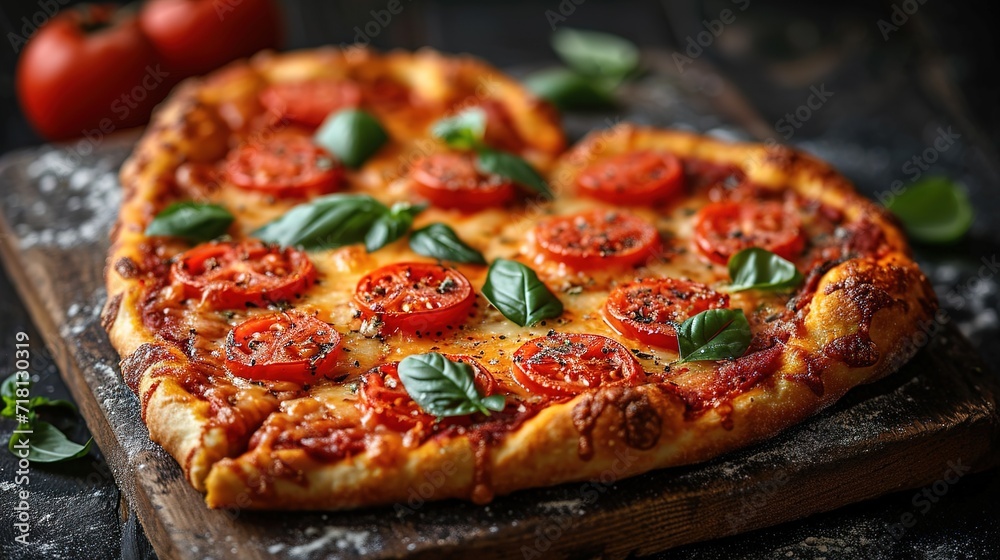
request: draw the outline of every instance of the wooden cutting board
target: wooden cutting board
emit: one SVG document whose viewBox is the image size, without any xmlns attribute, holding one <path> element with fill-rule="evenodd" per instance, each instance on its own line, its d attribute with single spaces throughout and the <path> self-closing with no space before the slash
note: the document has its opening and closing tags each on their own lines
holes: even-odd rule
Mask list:
<svg viewBox="0 0 1000 560">
<path fill-rule="evenodd" d="M 410 504 L 345 513 L 272 513 L 208 510 L 169 455 L 150 441 L 139 414 L 139 403 L 121 381 L 117 357 L 98 321 L 105 295 L 102 277 L 109 230 L 119 205 L 117 168 L 130 151 L 136 135 L 105 139 L 86 155 L 78 144 L 67 148 L 45 147 L 7 155 L 0 162 L 0 255 L 45 338 L 118 483 L 161 558 L 210 558 L 419 557 L 459 556 L 536 558 L 591 557 L 623 558 L 781 523 L 894 491 L 926 485 L 942 479 L 952 464 L 983 470 L 998 463 L 997 383 L 984 369 L 971 346 L 948 324 L 903 370 L 874 385 L 857 388 L 833 408 L 773 440 L 702 465 L 664 470 L 620 481 L 606 480 L 519 492 L 482 507 L 456 502 L 422 504 L 417 496 Z"/>
</svg>

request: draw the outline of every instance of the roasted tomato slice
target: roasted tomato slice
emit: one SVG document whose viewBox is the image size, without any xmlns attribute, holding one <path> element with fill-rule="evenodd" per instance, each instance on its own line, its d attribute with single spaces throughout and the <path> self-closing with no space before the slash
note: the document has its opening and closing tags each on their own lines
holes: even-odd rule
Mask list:
<svg viewBox="0 0 1000 560">
<path fill-rule="evenodd" d="M 593 210 L 573 215 L 556 217 L 539 224 L 534 231 L 535 242 L 541 255 L 554 262 L 559 262 L 576 269 L 593 269 L 614 266 L 634 266 L 645 262 L 657 253 L 661 246 L 659 234 L 653 225 L 630 213 L 614 210 Z"/>
<path fill-rule="evenodd" d="M 593 164 L 584 170 L 577 178 L 577 185 L 580 193 L 596 199 L 619 205 L 642 205 L 661 204 L 671 200 L 683 193 L 684 187 L 684 173 L 680 160 L 670 153 L 650 151 L 634 151 L 608 157 Z"/>
<path fill-rule="evenodd" d="M 407 392 L 401 382 L 398 373 L 398 362 L 390 362 L 374 368 L 362 377 L 362 384 L 359 391 L 361 403 L 366 415 L 372 415 L 380 423 L 393 430 L 407 431 L 421 425 L 428 427 L 435 423 L 435 417 L 423 411 Z M 474 370 L 476 387 L 483 396 L 489 396 L 495 393 L 497 385 L 494 376 L 474 359 L 470 356 L 445 354 L 448 359 L 469 364 Z M 454 425 L 467 425 L 471 423 L 471 415 L 442 418 L 438 423 L 443 426 Z"/>
<path fill-rule="evenodd" d="M 202 244 L 178 256 L 172 265 L 171 274 L 173 280 L 181 285 L 187 298 L 199 298 L 218 309 L 230 309 L 251 306 L 265 306 L 272 303 L 291 300 L 311 286 L 316 276 L 316 270 L 305 253 L 295 249 L 266 245 L 256 240 L 246 240 L 239 242 L 215 242 Z"/>
<path fill-rule="evenodd" d="M 355 82 L 324 79 L 274 84 L 262 91 L 259 97 L 262 105 L 271 113 L 289 121 L 313 128 L 318 127 L 331 113 L 343 109 L 357 107 L 361 102 L 362 93 L 360 87 Z"/>
<path fill-rule="evenodd" d="M 268 140 L 245 143 L 230 152 L 225 163 L 225 174 L 228 181 L 243 189 L 265 193 L 278 197 L 291 197 L 300 198 L 334 191 L 341 185 L 345 177 L 344 167 L 329 154 L 313 143 L 309 137 L 301 134 L 286 133 L 276 135 Z"/>
<path fill-rule="evenodd" d="M 514 354 L 512 372 L 514 379 L 531 394 L 555 397 L 573 396 L 587 390 L 611 386 L 634 386 L 645 382 L 645 373 L 628 349 L 618 342 L 602 336 L 590 334 L 551 334 L 545 337 L 534 339 L 521 346 Z"/>
<path fill-rule="evenodd" d="M 226 343 L 226 366 L 236 376 L 248 379 L 310 383 L 331 372 L 336 365 L 341 336 L 332 326 L 310 315 L 295 310 L 250 318 L 238 325 L 229 333 Z"/>
<path fill-rule="evenodd" d="M 723 308 L 728 306 L 729 299 L 727 295 L 719 293 L 701 283 L 671 278 L 656 278 L 636 281 L 617 286 L 609 295 L 605 307 L 605 317 L 609 324 L 626 337 L 651 345 L 676 351 L 678 346 L 675 326 L 692 316 L 708 309 Z"/>
<path fill-rule="evenodd" d="M 695 216 L 694 229 L 694 239 L 699 250 L 712 261 L 725 265 L 731 256 L 743 249 L 754 247 L 765 249 L 789 260 L 796 258 L 805 247 L 805 237 L 800 216 L 786 209 L 781 203 L 772 201 L 760 202 L 718 202 L 707 205 Z"/>
<path fill-rule="evenodd" d="M 470 212 L 503 205 L 514 197 L 515 191 L 511 182 L 498 176 L 481 174 L 475 167 L 473 156 L 470 154 L 449 152 L 430 155 L 415 162 L 409 171 L 417 194 L 438 208 L 453 209 Z"/>
<path fill-rule="evenodd" d="M 363 277 L 357 285 L 355 300 L 362 315 L 367 318 L 377 318 L 384 324 L 383 332 L 393 332 L 397 331 L 433 333 L 461 324 L 467 319 L 475 301 L 475 295 L 471 285 L 464 275 L 454 269 L 431 263 L 397 263 L 380 268 Z"/>
</svg>

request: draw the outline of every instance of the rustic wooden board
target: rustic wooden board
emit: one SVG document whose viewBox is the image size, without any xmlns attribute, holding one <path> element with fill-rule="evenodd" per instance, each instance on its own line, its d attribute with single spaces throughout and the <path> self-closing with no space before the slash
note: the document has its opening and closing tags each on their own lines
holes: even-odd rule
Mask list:
<svg viewBox="0 0 1000 560">
<path fill-rule="evenodd" d="M 517 557 L 627 557 L 777 524 L 898 490 L 921 486 L 940 479 L 951 461 L 982 470 L 998 463 L 997 383 L 982 367 L 972 348 L 949 325 L 902 371 L 876 384 L 854 390 L 832 409 L 764 444 L 701 465 L 659 471 L 621 481 L 601 481 L 520 492 L 483 507 L 457 502 L 422 504 L 403 514 L 391 507 L 330 514 L 269 513 L 207 510 L 199 494 L 188 486 L 175 462 L 150 440 L 140 419 L 138 402 L 121 381 L 116 357 L 97 319 L 105 296 L 102 278 L 108 231 L 118 209 L 117 167 L 130 151 L 135 135 L 106 139 L 93 153 L 82 154 L 79 146 L 47 147 L 7 155 L 0 162 L 0 254 L 45 337 L 117 481 L 162 558 L 271 558 L 440 556 Z"/>
</svg>

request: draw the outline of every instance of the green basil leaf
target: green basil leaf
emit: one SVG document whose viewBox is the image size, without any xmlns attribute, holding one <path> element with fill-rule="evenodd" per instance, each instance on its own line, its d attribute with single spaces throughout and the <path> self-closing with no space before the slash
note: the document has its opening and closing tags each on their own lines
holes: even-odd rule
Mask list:
<svg viewBox="0 0 1000 560">
<path fill-rule="evenodd" d="M 38 396 L 30 398 L 29 407 L 33 410 L 40 408 L 52 408 L 65 409 L 66 411 L 75 412 L 77 409 L 75 404 L 67 400 L 61 399 L 57 399 L 53 400 L 43 396 Z"/>
<path fill-rule="evenodd" d="M 551 43 L 556 53 L 571 67 L 586 76 L 596 78 L 607 78 L 617 81 L 621 81 L 638 67 L 640 55 L 637 46 L 626 39 L 606 33 L 565 28 L 561 28 L 552 34 Z"/>
<path fill-rule="evenodd" d="M 389 211 L 384 205 L 368 195 L 333 194 L 318 198 L 310 202 L 295 206 L 282 216 L 256 230 L 252 235 L 264 241 L 285 246 L 300 246 L 308 250 L 319 249 L 332 249 L 365 241 L 367 235 L 373 224 Z"/>
<path fill-rule="evenodd" d="M 17 377 L 16 373 L 7 377 L 0 385 L 0 398 L 2 398 L 3 407 L 0 411 L 0 417 L 4 417 L 13 418 L 16 414 L 16 403 L 17 397 L 15 392 L 17 388 Z M 30 379 L 27 386 L 30 389 L 31 384 Z"/>
<path fill-rule="evenodd" d="M 391 209 L 376 220 L 366 234 L 364 241 L 368 252 L 373 252 L 399 239 L 407 233 L 412 226 L 415 216 L 426 209 L 426 205 L 414 205 L 404 202 L 393 204 Z"/>
<path fill-rule="evenodd" d="M 554 195 L 541 175 L 525 160 L 513 154 L 487 148 L 483 148 L 477 151 L 476 166 L 481 173 L 499 175 L 535 192 L 548 199 L 552 199 Z"/>
<path fill-rule="evenodd" d="M 731 280 L 729 291 L 736 292 L 750 289 L 773 290 L 780 290 L 792 288 L 798 285 L 803 281 L 803 277 L 791 262 L 769 251 L 759 248 L 749 248 L 740 251 L 729 258 L 728 269 Z"/>
<path fill-rule="evenodd" d="M 31 425 L 25 424 L 18 424 L 18 430 L 32 430 L 31 434 L 12 434 L 8 444 L 9 451 L 20 458 L 20 453 L 27 449 L 27 460 L 34 462 L 55 462 L 74 459 L 85 456 L 89 450 L 92 439 L 81 445 L 71 441 L 60 431 L 52 425 L 46 422 L 36 420 Z"/>
<path fill-rule="evenodd" d="M 157 214 L 147 228 L 145 234 L 151 236 L 170 236 L 179 237 L 194 242 L 202 242 L 211 240 L 224 234 L 234 220 L 234 216 L 222 206 L 215 204 L 192 202 L 180 202 L 172 204 Z"/>
<path fill-rule="evenodd" d="M 432 128 L 432 134 L 446 143 L 449 147 L 459 150 L 470 150 L 481 147 L 486 127 L 486 112 L 477 106 L 466 110 L 452 117 L 437 121 Z"/>
<path fill-rule="evenodd" d="M 410 249 L 421 255 L 431 257 L 444 261 L 484 265 L 488 262 L 480 252 L 464 243 L 449 225 L 441 223 L 433 223 L 412 233 L 409 240 Z"/>
<path fill-rule="evenodd" d="M 533 270 L 520 262 L 503 259 L 498 259 L 493 262 L 488 271 L 487 278 L 482 290 L 483 295 L 507 318 L 522 327 L 531 326 L 545 319 L 557 317 L 563 312 L 563 306 L 561 302 L 538 277 Z"/>
<path fill-rule="evenodd" d="M 17 374 L 15 373 L 6 377 L 0 386 L 0 398 L 2 398 L 4 402 L 15 400 L 17 398 L 15 393 L 17 386 Z M 29 379 L 27 386 L 30 388 L 31 383 Z"/>
<path fill-rule="evenodd" d="M 708 360 L 719 360 L 740 357 L 749 347 L 752 337 L 748 321 L 741 309 L 711 309 L 700 313 L 684 321 L 677 330 L 680 362 Z"/>
<path fill-rule="evenodd" d="M 564 68 L 552 68 L 533 73 L 523 80 L 524 85 L 535 94 L 563 110 L 592 110 L 609 108 L 614 105 L 613 97 L 610 92 L 603 84 L 596 80 L 589 79 L 570 69 Z"/>
<path fill-rule="evenodd" d="M 451 361 L 438 352 L 408 356 L 399 363 L 398 372 L 401 381 L 408 394 L 426 412 L 439 417 L 458 416 L 481 412 L 487 415 L 492 411 L 502 410 L 505 404 L 505 398 L 501 395 L 486 397 L 480 395 L 474 383 L 475 379 L 473 367 L 464 363 Z"/>
<path fill-rule="evenodd" d="M 385 144 L 389 137 L 377 119 L 367 112 L 356 109 L 346 109 L 330 115 L 314 134 L 314 141 L 331 153 L 337 156 L 341 162 L 352 168 L 358 168 Z"/>
<path fill-rule="evenodd" d="M 886 205 L 902 222 L 908 234 L 916 240 L 928 243 L 949 243 L 960 239 L 969 229 L 973 223 L 974 212 L 965 192 L 948 178 L 939 176 L 927 178 L 911 185 L 904 191 L 888 200 Z"/>
</svg>

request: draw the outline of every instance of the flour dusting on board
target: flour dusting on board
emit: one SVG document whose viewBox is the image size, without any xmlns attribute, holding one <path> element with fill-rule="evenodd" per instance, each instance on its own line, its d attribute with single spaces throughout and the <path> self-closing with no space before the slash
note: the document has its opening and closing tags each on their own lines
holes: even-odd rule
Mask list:
<svg viewBox="0 0 1000 560">
<path fill-rule="evenodd" d="M 89 161 L 90 167 L 80 167 L 80 156 L 70 150 L 51 148 L 38 156 L 25 170 L 25 174 L 39 185 L 39 189 L 45 196 L 27 205 L 14 194 L 5 195 L 4 204 L 16 210 L 12 220 L 23 250 L 38 246 L 51 246 L 66 249 L 103 241 L 115 219 L 121 196 L 117 175 L 120 158 L 112 156 Z"/>
<path fill-rule="evenodd" d="M 303 533 L 303 537 L 312 538 L 303 544 L 292 546 L 281 544 L 269 546 L 267 550 L 271 554 L 285 553 L 286 557 L 294 559 L 324 558 L 329 556 L 336 551 L 347 552 L 359 555 L 363 555 L 377 549 L 373 542 L 371 533 L 367 531 L 359 531 L 338 527 L 326 527 L 318 537 L 319 530 L 314 527 L 308 527 Z"/>
</svg>

